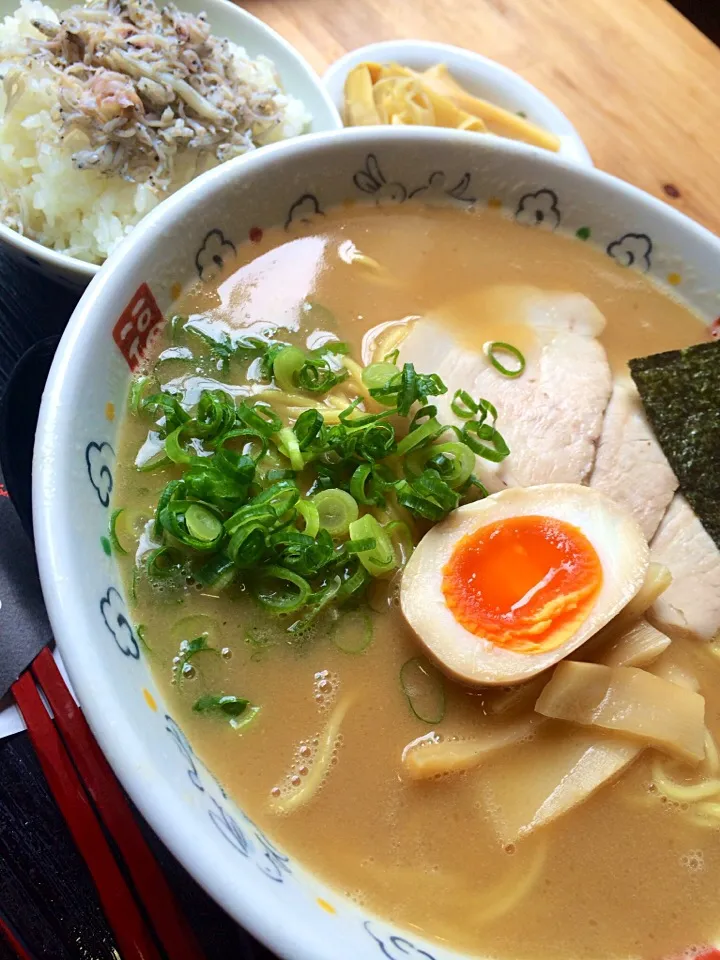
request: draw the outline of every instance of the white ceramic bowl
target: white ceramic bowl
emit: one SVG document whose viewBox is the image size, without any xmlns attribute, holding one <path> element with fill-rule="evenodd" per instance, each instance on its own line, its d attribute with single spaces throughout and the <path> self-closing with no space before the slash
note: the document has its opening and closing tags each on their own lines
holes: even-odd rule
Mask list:
<svg viewBox="0 0 720 960">
<path fill-rule="evenodd" d="M 169 309 L 174 285 L 198 279 L 212 262 L 246 241 L 252 228 L 322 221 L 323 210 L 343 202 L 403 203 L 418 190 L 427 201 L 462 208 L 499 204 L 526 229 L 565 230 L 580 243 L 595 243 L 623 269 L 642 269 L 662 283 L 672 273 L 675 289 L 710 321 L 720 312 L 718 285 L 719 239 L 661 202 L 605 174 L 522 145 L 428 128 L 361 128 L 338 135 L 312 135 L 278 145 L 212 170 L 154 210 L 88 287 L 63 336 L 46 386 L 36 439 L 34 470 L 34 525 L 41 578 L 52 625 L 73 684 L 94 733 L 132 799 L 169 848 L 227 912 L 281 956 L 290 960 L 447 960 L 454 955 L 367 913 L 305 872 L 302 864 L 281 853 L 222 791 L 167 712 L 138 642 L 115 564 L 100 543 L 107 531 L 118 435 L 131 373 L 126 357 L 139 353 L 158 320 L 156 309 Z"/>
<path fill-rule="evenodd" d="M 276 66 L 285 90 L 302 100 L 312 116 L 311 132 L 336 130 L 342 128 L 340 117 L 317 75 L 298 51 L 272 29 L 256 18 L 228 0 L 178 0 L 179 9 L 193 13 L 206 12 L 214 33 L 246 48 L 251 58 L 262 54 L 270 58 Z M 48 248 L 33 240 L 22 236 L 0 222 L 0 249 L 49 278 L 72 288 L 83 289 L 101 267 Z M 10 15 L 18 8 L 20 0 L 0 0 L 0 18 Z M 76 0 L 47 0 L 48 5 L 59 12 L 71 6 Z"/>
<path fill-rule="evenodd" d="M 397 63 L 415 70 L 424 70 L 438 63 L 446 64 L 457 81 L 471 94 L 488 100 L 512 112 L 523 111 L 529 120 L 556 134 L 561 141 L 560 154 L 565 158 L 586 166 L 593 166 L 591 157 L 580 136 L 570 121 L 554 103 L 534 86 L 509 68 L 470 50 L 438 42 L 414 40 L 376 42 L 350 52 L 333 63 L 323 76 L 323 81 L 336 107 L 342 116 L 344 86 L 346 78 L 351 69 L 362 62 Z"/>
</svg>

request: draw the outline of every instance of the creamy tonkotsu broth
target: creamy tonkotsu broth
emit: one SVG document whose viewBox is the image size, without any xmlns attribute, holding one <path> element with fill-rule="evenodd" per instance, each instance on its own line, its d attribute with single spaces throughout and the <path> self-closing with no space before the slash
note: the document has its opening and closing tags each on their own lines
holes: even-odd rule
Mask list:
<svg viewBox="0 0 720 960">
<path fill-rule="evenodd" d="M 689 946 L 715 944 L 719 932 L 720 820 L 713 785 L 675 795 L 673 784 L 706 784 L 720 776 L 712 739 L 720 737 L 720 667 L 708 641 L 678 635 L 656 661 L 655 683 L 677 683 L 690 717 L 698 702 L 693 684 L 705 698 L 709 750 L 700 763 L 679 758 L 673 730 L 657 749 L 628 732 L 533 715 L 534 703 L 550 674 L 532 680 L 535 688 L 466 686 L 430 666 L 426 652 L 399 609 L 404 528 L 392 527 L 393 564 L 385 579 L 367 574 L 372 583 L 339 608 L 332 598 L 307 628 L 287 632 L 308 607 L 278 617 L 252 598 L 285 596 L 277 585 L 251 586 L 261 563 L 218 565 L 217 582 L 207 572 L 207 559 L 168 536 L 157 538 L 150 521 L 170 479 L 181 479 L 187 463 L 140 471 L 134 465 L 142 447 L 143 457 L 162 449 L 163 416 L 177 416 L 160 406 L 126 417 L 119 454 L 116 535 L 128 555 L 119 556 L 145 652 L 169 708 L 199 756 L 277 845 L 369 912 L 475 957 L 581 960 L 680 957 Z M 347 343 L 355 363 L 405 361 L 400 321 L 437 323 L 462 349 L 487 364 L 482 345 L 496 340 L 516 346 L 528 361 L 524 375 L 504 381 L 502 390 L 528 389 L 538 332 L 527 321 L 529 304 L 581 293 L 605 316 L 599 336 L 614 377 L 623 377 L 628 359 L 709 339 L 703 323 L 678 301 L 637 273 L 621 267 L 590 245 L 558 234 L 522 228 L 495 210 L 475 214 L 410 204 L 391 208 L 338 208 L 298 235 L 268 229 L 260 241 L 241 248 L 216 280 L 197 283 L 177 300 L 170 314 L 182 318 L 169 324 L 144 373 L 156 382 L 139 381 L 139 405 L 160 388 L 179 391 L 192 417 L 203 390 L 224 390 L 238 405 L 255 392 L 273 404 L 284 429 L 310 406 L 323 406 L 330 426 L 352 398 L 366 395 L 356 371 L 325 394 L 297 386 L 297 366 L 289 365 L 286 376 L 294 377 L 293 400 L 263 381 L 257 343 L 226 361 L 221 343 L 244 336 L 290 343 L 309 353 L 334 339 Z M 568 755 L 594 736 L 594 743 L 618 745 L 627 758 L 586 801 L 532 830 L 517 833 L 553 776 L 562 777 Z M 402 752 L 412 742 L 435 732 L 442 741 L 475 740 L 516 727 L 507 744 L 466 770 L 430 779 L 413 778 Z M 385 509 L 359 506 L 384 524 L 403 521 L 416 541 L 433 525 L 392 503 Z M 192 531 L 207 546 L 230 510 L 192 514 Z M 212 439 L 174 432 L 174 456 L 191 457 L 212 451 Z M 265 485 L 292 477 L 290 459 L 277 452 L 259 469 Z M 437 373 L 448 345 L 427 345 L 437 364 L 415 362 L 418 374 Z M 589 376 L 572 386 L 576 407 L 594 391 Z M 521 480 L 527 463 L 513 445 L 506 463 Z M 208 502 L 197 486 L 174 515 L 182 528 L 190 500 Z M 606 648 L 581 647 L 582 659 L 608 663 Z M 568 334 L 595 337 L 573 313 Z M 547 716 L 565 715 L 561 696 L 554 690 Z M 407 418 L 393 417 L 398 441 L 405 435 L 416 404 Z M 338 373 L 344 355 L 333 354 L 320 376 Z M 581 527 L 603 564 L 600 535 Z M 463 493 L 462 500 L 483 503 L 478 486 Z M 247 436 L 236 436 L 226 446 L 240 455 Z M 362 565 L 350 554 L 343 582 Z M 427 404 L 450 403 L 456 384 L 444 398 L 428 395 Z M 248 699 L 224 705 L 207 698 L 220 695 Z M 595 399 L 603 416 L 611 383 Z M 184 329 L 186 319 L 219 347 Z M 310 482 L 303 473 L 296 473 L 303 500 Z M 645 576 L 647 557 L 637 561 L 634 575 Z M 244 540 L 240 557 L 251 558 L 252 543 Z M 296 533 L 312 522 L 298 518 L 291 525 Z M 148 547 L 170 546 L 168 553 L 147 554 Z M 385 463 L 402 471 L 396 453 Z M 204 586 L 194 573 L 205 563 Z M 498 402 L 498 429 L 505 430 Z"/>
</svg>

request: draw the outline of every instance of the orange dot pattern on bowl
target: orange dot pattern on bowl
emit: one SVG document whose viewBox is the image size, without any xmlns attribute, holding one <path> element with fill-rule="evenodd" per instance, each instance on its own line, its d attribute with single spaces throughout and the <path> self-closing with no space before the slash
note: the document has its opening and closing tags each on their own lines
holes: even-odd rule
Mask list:
<svg viewBox="0 0 720 960">
<path fill-rule="evenodd" d="M 143 695 L 146 702 L 149 707 L 153 712 L 157 712 L 158 707 L 155 699 L 152 694 L 147 688 L 143 688 Z"/>
</svg>

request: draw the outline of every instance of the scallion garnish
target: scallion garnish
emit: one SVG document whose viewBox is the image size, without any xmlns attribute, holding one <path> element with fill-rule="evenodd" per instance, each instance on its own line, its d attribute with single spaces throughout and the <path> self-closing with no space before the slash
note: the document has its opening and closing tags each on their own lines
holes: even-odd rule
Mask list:
<svg viewBox="0 0 720 960">
<path fill-rule="evenodd" d="M 347 614 L 338 621 L 331 635 L 331 640 L 341 651 L 351 654 L 357 654 L 362 652 L 372 643 L 373 633 L 372 620 L 366 612 L 354 611 Z"/>
<path fill-rule="evenodd" d="M 111 514 L 109 523 L 108 538 L 112 548 L 117 554 L 126 555 L 128 551 L 122 546 L 117 534 L 117 521 L 124 512 L 124 508 L 116 508 Z"/>
<path fill-rule="evenodd" d="M 298 347 L 288 346 L 278 351 L 273 361 L 273 373 L 275 381 L 279 388 L 289 393 L 296 392 L 298 385 L 298 375 L 305 362 L 305 354 Z"/>
<path fill-rule="evenodd" d="M 270 381 L 272 386 L 259 397 L 238 398 L 230 388 L 205 390 L 189 404 L 182 389 L 160 389 L 155 379 L 140 376 L 133 384 L 129 402 L 131 413 L 151 419 L 148 469 L 171 466 L 174 474 L 160 494 L 150 535 L 158 545 L 147 554 L 135 575 L 179 586 L 193 582 L 216 593 L 239 581 L 265 610 L 289 620 L 283 629 L 298 642 L 312 633 L 311 627 L 332 608 L 358 603 L 373 578 L 390 576 L 405 564 L 415 544 L 403 516 L 436 523 L 456 508 L 466 494 L 488 493 L 474 474 L 478 456 L 496 463 L 508 455 L 507 445 L 496 427 L 497 409 L 488 401 L 458 389 L 449 406 L 461 425 L 445 424 L 430 400 L 448 391 L 438 375 L 418 373 L 410 362 L 397 367 L 398 350 L 364 368 L 352 360 L 338 360 L 349 351 L 347 344 L 332 340 L 310 350 L 278 340 L 211 334 L 199 320 L 179 319 L 175 325 L 175 339 L 191 334 L 228 375 L 247 363 L 245 382 Z M 177 657 L 181 672 L 189 666 L 189 659 L 207 647 L 207 638 L 195 637 Z M 118 553 L 116 525 L 121 511 L 111 516 L 111 542 Z"/>
<path fill-rule="evenodd" d="M 208 644 L 207 636 L 201 635 L 188 641 L 184 640 L 180 643 L 179 651 L 173 662 L 173 670 L 174 680 L 180 683 L 193 673 L 192 662 L 200 653 L 208 653 L 219 655 L 219 651 Z"/>
<path fill-rule="evenodd" d="M 500 341 L 490 341 L 484 345 L 484 351 L 491 364 L 503 375 L 510 378 L 515 378 L 520 376 L 524 371 L 526 364 L 525 358 L 519 349 L 511 344 Z M 516 365 L 510 368 L 504 365 L 498 358 L 498 354 L 507 354 L 515 360 Z"/>
<path fill-rule="evenodd" d="M 331 536 L 335 539 L 346 536 L 352 524 L 356 520 L 359 514 L 358 504 L 351 494 L 341 489 L 325 489 L 314 495 L 313 502 L 318 511 L 320 527 L 326 529 Z"/>
<path fill-rule="evenodd" d="M 247 699 L 231 695 L 205 694 L 198 698 L 193 705 L 193 712 L 208 715 L 213 715 L 225 718 L 235 730 L 243 729 L 258 716 L 260 708 L 251 704 Z"/>
<path fill-rule="evenodd" d="M 373 576 L 382 576 L 388 574 L 397 567 L 397 560 L 391 540 L 387 533 L 372 514 L 367 514 L 350 524 L 350 534 L 351 542 L 355 542 L 356 546 L 363 541 L 374 542 L 374 546 L 368 549 L 364 549 L 358 552 L 358 558 L 367 571 Z"/>
<path fill-rule="evenodd" d="M 445 694 L 442 674 L 424 657 L 417 657 L 409 660 L 403 665 L 400 671 L 400 682 L 412 711 L 418 719 L 430 724 L 435 724 L 441 722 L 445 713 Z"/>
</svg>

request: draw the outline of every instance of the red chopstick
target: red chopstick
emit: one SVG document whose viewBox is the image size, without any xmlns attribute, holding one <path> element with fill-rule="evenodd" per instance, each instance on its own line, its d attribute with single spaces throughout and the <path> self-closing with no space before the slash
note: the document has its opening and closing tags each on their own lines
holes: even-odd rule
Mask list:
<svg viewBox="0 0 720 960">
<path fill-rule="evenodd" d="M 25 721 L 30 739 L 47 781 L 75 842 L 87 865 L 95 883 L 103 909 L 114 933 L 123 960 L 160 960 L 160 954 L 152 939 L 145 922 L 116 862 L 91 805 L 59 735 L 39 695 L 30 672 L 26 671 L 13 685 L 11 689 Z"/>
<path fill-rule="evenodd" d="M 7 921 L 0 914 L 0 939 L 4 940 L 14 953 L 19 960 L 34 960 Z"/>
<path fill-rule="evenodd" d="M 33 661 L 32 670 L 48 701 L 68 751 L 98 811 L 100 817 L 121 852 L 142 903 L 170 960 L 202 960 L 202 951 L 163 874 L 140 830 L 123 792 L 66 685 L 47 646 Z"/>
</svg>

